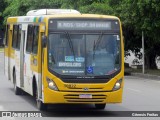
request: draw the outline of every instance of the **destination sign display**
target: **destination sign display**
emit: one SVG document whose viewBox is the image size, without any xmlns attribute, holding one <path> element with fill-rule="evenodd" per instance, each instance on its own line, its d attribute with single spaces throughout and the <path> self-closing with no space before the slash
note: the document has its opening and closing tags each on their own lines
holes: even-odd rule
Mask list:
<svg viewBox="0 0 160 120">
<path fill-rule="evenodd" d="M 111 22 L 107 22 L 93 21 L 57 21 L 57 29 L 61 29 L 65 30 L 63 29 L 68 30 L 68 29 L 71 30 L 94 30 L 92 29 L 97 30 L 97 29 L 100 30 L 98 29 L 105 30 L 110 30 L 111 28 Z"/>
<path fill-rule="evenodd" d="M 49 22 L 49 30 L 76 30 L 74 31 L 83 30 L 119 30 L 119 24 L 118 20 L 97 20 L 99 19 L 95 20 L 91 19 L 92 20 L 85 19 L 87 20 L 81 19 L 83 20 L 75 19 L 77 20 L 69 19 L 66 20 L 64 19 L 57 20 L 51 19 Z"/>
</svg>

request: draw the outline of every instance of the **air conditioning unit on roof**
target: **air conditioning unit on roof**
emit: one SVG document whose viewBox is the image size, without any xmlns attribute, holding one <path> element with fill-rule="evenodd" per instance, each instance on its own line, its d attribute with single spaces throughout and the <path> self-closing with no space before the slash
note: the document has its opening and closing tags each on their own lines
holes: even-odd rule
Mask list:
<svg viewBox="0 0 160 120">
<path fill-rule="evenodd" d="M 80 14 L 80 12 L 76 10 L 70 9 L 40 9 L 36 10 L 30 10 L 29 13 L 28 11 L 26 15 L 29 16 L 35 16 L 38 15 L 36 16 L 41 15 L 48 15 L 61 14 Z"/>
</svg>

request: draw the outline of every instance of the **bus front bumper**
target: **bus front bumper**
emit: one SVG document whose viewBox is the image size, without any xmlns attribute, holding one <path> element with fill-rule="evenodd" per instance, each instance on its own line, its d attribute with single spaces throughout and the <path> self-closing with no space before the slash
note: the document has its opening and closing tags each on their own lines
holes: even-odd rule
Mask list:
<svg viewBox="0 0 160 120">
<path fill-rule="evenodd" d="M 93 92 L 95 91 L 91 92 L 80 92 L 78 91 L 74 92 L 70 91 L 68 92 L 64 91 L 66 92 L 59 91 L 55 91 L 48 88 L 47 87 L 44 91 L 44 99 L 43 103 L 50 104 L 67 103 L 80 103 L 87 104 L 92 103 L 96 104 L 97 102 L 97 104 L 104 103 L 121 103 L 122 101 L 122 93 L 123 89 L 122 88 L 116 91 L 108 92 L 97 92 L 99 91 Z"/>
</svg>

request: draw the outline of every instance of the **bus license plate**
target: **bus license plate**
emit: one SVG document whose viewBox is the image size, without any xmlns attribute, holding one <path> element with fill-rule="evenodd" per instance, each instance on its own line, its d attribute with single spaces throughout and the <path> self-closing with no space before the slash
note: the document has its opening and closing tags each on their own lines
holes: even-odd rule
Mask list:
<svg viewBox="0 0 160 120">
<path fill-rule="evenodd" d="M 92 98 L 92 95 L 90 94 L 81 94 L 80 93 L 79 98 L 84 98 L 84 99 L 88 98 Z"/>
</svg>

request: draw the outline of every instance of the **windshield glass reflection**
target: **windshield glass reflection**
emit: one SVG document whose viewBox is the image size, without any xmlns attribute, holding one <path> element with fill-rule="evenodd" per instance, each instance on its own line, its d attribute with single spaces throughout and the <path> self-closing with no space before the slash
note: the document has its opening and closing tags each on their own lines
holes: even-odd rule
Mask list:
<svg viewBox="0 0 160 120">
<path fill-rule="evenodd" d="M 104 34 L 106 33 L 94 34 L 70 34 L 66 32 L 67 33 L 53 33 L 49 35 L 49 41 L 48 54 L 49 58 L 48 63 L 50 69 L 59 74 L 64 75 L 86 75 L 91 76 L 104 75 L 108 75 L 113 73 L 119 69 L 120 69 L 120 38 L 118 34 L 110 35 Z"/>
</svg>

